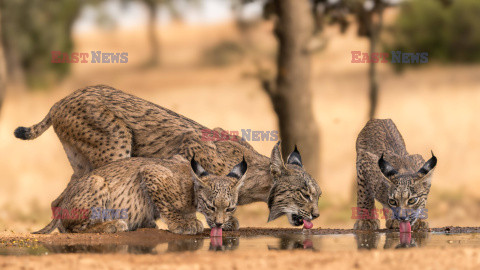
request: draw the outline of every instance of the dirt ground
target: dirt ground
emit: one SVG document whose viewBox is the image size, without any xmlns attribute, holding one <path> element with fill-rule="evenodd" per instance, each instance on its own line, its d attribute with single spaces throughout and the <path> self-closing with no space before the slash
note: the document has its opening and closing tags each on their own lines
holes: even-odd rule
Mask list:
<svg viewBox="0 0 480 270">
<path fill-rule="evenodd" d="M 478 269 L 480 265 L 480 248 L 420 248 L 387 250 L 351 251 L 328 251 L 316 252 L 309 250 L 269 250 L 265 252 L 260 252 L 253 250 L 240 250 L 219 252 L 191 251 L 176 253 L 150 254 L 111 253 L 107 254 L 83 253 L 55 254 L 40 256 L 0 256 L 0 269 L 180 269 L 318 269 L 403 269 L 407 268 L 412 269 Z M 174 240 L 194 238 L 199 236 L 176 235 L 163 230 L 147 229 L 141 229 L 134 232 L 120 233 L 111 235 L 101 234 L 63 234 L 39 235 L 6 233 L 0 234 L 0 243 L 38 243 L 52 247 L 56 245 L 71 246 L 80 244 L 93 246 L 102 244 L 117 245 L 131 245 L 154 246 Z M 267 236 L 279 236 L 283 234 L 301 233 L 299 229 L 280 229 L 244 228 L 237 232 L 225 232 L 225 236 L 232 236 L 249 237 L 262 235 Z M 480 228 L 443 227 L 430 230 L 434 232 L 447 232 L 451 233 L 480 232 Z M 315 229 L 308 233 L 312 235 L 339 234 L 353 233 L 353 230 L 326 229 Z M 208 229 L 202 235 L 208 238 Z"/>
</svg>

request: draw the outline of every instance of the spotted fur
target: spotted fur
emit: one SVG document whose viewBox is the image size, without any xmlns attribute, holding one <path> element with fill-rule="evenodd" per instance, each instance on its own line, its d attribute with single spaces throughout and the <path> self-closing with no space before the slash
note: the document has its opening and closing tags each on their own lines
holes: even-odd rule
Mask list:
<svg viewBox="0 0 480 270">
<path fill-rule="evenodd" d="M 218 206 L 217 201 L 230 201 L 235 205 L 238 195 L 238 188 L 241 184 L 243 179 L 243 173 L 235 176 L 197 175 L 187 160 L 179 155 L 167 160 L 163 160 L 156 158 L 130 158 L 116 161 L 93 171 L 79 178 L 72 179 L 65 190 L 52 204 L 52 210 L 57 207 L 71 211 L 75 209 L 88 209 L 86 217 L 53 219 L 51 223 L 37 233 L 49 233 L 58 227 L 61 232 L 93 232 L 110 233 L 135 230 L 139 228 L 156 228 L 155 221 L 159 218 L 165 222 L 171 232 L 182 234 L 195 234 L 203 231 L 203 225 L 196 217 L 196 210 L 200 211 L 209 220 L 222 220 L 225 224 L 225 229 L 238 229 L 238 222 L 234 219 L 219 219 L 218 216 L 230 217 L 223 208 L 218 207 L 212 211 L 206 211 L 201 207 L 197 207 L 197 195 L 208 204 Z M 98 208 L 105 209 L 112 209 L 116 210 L 127 209 L 128 218 L 122 219 L 117 216 L 106 216 L 99 219 L 92 218 L 92 208 Z M 237 170 L 238 166 L 242 166 L 246 169 L 246 164 L 241 163 L 231 171 Z M 191 164 L 201 167 L 193 158 Z M 202 189 L 196 188 L 198 182 L 202 182 Z"/>
<path fill-rule="evenodd" d="M 29 128 L 19 127 L 15 132 L 16 137 L 27 140 L 36 138 L 52 125 L 63 146 L 74 171 L 72 179 L 80 177 L 110 162 L 128 157 L 148 157 L 169 158 L 178 154 L 189 160 L 195 152 L 197 160 L 210 172 L 219 175 L 224 175 L 245 156 L 249 169 L 239 193 L 238 204 L 241 205 L 259 201 L 268 202 L 270 197 L 270 220 L 286 213 L 292 225 L 296 225 L 290 216 L 294 214 L 304 218 L 313 218 L 319 214 L 316 204 L 321 192 L 315 180 L 304 170 L 300 159 L 288 159 L 285 167 L 279 155 L 278 144 L 272 149 L 276 156 L 269 158 L 258 153 L 246 142 L 235 136 L 237 140 L 213 141 L 202 139 L 202 131 L 210 130 L 192 120 L 152 103 L 108 86 L 98 85 L 77 90 L 54 105 L 42 122 Z M 308 207 L 300 206 L 303 199 L 301 192 L 312 197 Z M 216 128 L 215 131 L 221 132 L 222 128 Z"/>
<path fill-rule="evenodd" d="M 359 134 L 356 144 L 357 156 L 357 208 L 365 209 L 371 213 L 375 205 L 375 200 L 379 201 L 385 208 L 392 210 L 393 216 L 390 216 L 386 223 L 387 228 L 398 228 L 399 221 L 409 221 L 414 230 L 418 230 L 428 228 L 428 223 L 423 219 L 419 218 L 425 209 L 431 185 L 432 176 L 437 160 L 435 156 L 426 162 L 420 155 L 411 155 L 407 152 L 404 140 L 392 120 L 388 119 L 374 119 L 369 121 Z M 379 219 L 358 219 L 355 224 L 355 229 L 370 230 L 375 230 L 379 228 Z"/>
</svg>

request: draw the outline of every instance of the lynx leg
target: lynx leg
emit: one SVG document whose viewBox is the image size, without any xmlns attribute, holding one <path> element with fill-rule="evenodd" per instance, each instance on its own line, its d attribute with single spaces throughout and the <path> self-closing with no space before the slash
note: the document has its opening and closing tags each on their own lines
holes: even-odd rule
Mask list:
<svg viewBox="0 0 480 270">
<path fill-rule="evenodd" d="M 191 235 L 203 232 L 203 224 L 196 217 L 195 213 L 186 213 L 171 211 L 161 212 L 161 219 L 167 224 L 169 231 L 179 234 L 189 234 Z"/>
<path fill-rule="evenodd" d="M 375 202 L 374 196 L 370 186 L 362 179 L 359 177 L 357 177 L 357 181 L 358 185 L 357 190 L 357 211 L 360 215 L 355 224 L 353 229 L 360 230 L 375 230 L 379 229 L 380 223 L 378 218 L 371 216 L 374 210 Z"/>
<path fill-rule="evenodd" d="M 62 200 L 58 205 L 62 210 L 62 214 L 61 230 L 59 225 L 59 230 L 67 232 L 83 232 L 94 225 L 102 222 L 102 218 L 93 218 L 91 215 L 91 210 L 93 207 L 106 208 L 110 200 L 110 196 L 107 185 L 103 177 L 92 175 L 84 180 L 70 183 L 67 189 L 69 191 L 61 194 Z M 66 217 L 63 212 L 67 213 Z"/>
<path fill-rule="evenodd" d="M 388 229 L 399 230 L 399 221 L 395 219 L 389 218 L 386 221 L 386 228 Z"/>
<path fill-rule="evenodd" d="M 128 226 L 125 220 L 111 220 L 109 221 L 93 224 L 81 231 L 77 231 L 73 230 L 74 232 L 89 233 L 112 233 L 123 232 L 128 231 Z"/>
<path fill-rule="evenodd" d="M 71 165 L 74 171 L 73 175 L 71 177 L 70 181 L 79 178 L 84 175 L 91 171 L 93 169 L 88 159 L 79 151 L 74 147 L 68 143 L 62 141 L 62 143 L 64 150 Z"/>
<path fill-rule="evenodd" d="M 193 194 L 189 194 L 194 191 L 191 187 L 184 190 L 179 186 L 172 186 L 171 181 L 173 177 L 173 173 L 169 169 L 159 165 L 155 166 L 145 166 L 141 169 L 141 173 L 142 180 L 145 184 L 148 193 L 154 203 L 160 212 L 160 218 L 167 224 L 168 228 L 171 232 L 182 234 L 196 234 L 203 231 L 203 225 L 196 217 L 196 211 L 192 200 Z"/>
<path fill-rule="evenodd" d="M 412 228 L 413 231 L 427 231 L 429 229 L 429 225 L 427 221 L 423 219 L 418 219 L 415 223 Z"/>
<path fill-rule="evenodd" d="M 223 229 L 227 231 L 235 231 L 239 229 L 239 223 L 238 219 L 232 216 L 223 226 Z"/>
</svg>

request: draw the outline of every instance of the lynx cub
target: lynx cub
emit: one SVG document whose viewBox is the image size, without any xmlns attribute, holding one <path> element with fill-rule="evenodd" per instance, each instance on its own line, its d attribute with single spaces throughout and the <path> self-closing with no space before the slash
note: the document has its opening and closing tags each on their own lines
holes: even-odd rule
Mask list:
<svg viewBox="0 0 480 270">
<path fill-rule="evenodd" d="M 394 217 L 387 219 L 386 225 L 388 229 L 398 228 L 402 231 L 409 232 L 412 226 L 414 230 L 422 230 L 428 228 L 428 223 L 421 217 L 426 206 L 427 198 L 431 185 L 432 175 L 438 159 L 433 155 L 426 163 L 420 155 L 412 155 L 408 154 L 403 138 L 391 119 L 374 119 L 369 121 L 360 133 L 356 141 L 357 161 L 357 180 L 358 184 L 357 195 L 357 208 L 370 212 L 374 210 L 375 199 L 382 203 L 384 208 L 391 209 Z M 356 221 L 354 228 L 362 230 L 375 230 L 379 228 L 379 219 L 360 219 Z"/>
<path fill-rule="evenodd" d="M 163 160 L 152 158 L 129 158 L 114 162 L 92 171 L 80 178 L 73 179 L 59 197 L 52 204 L 52 210 L 56 208 L 69 212 L 86 210 L 86 215 L 82 217 L 55 218 L 47 226 L 36 233 L 49 233 L 57 228 L 62 232 L 97 232 L 112 233 L 120 231 L 136 230 L 138 228 L 156 228 L 156 219 L 161 218 L 167 225 L 171 232 L 182 234 L 195 234 L 203 231 L 203 225 L 196 217 L 196 210 L 205 215 L 209 225 L 219 227 L 228 230 L 238 230 L 238 222 L 232 215 L 237 207 L 238 191 L 242 184 L 247 165 L 244 160 L 235 166 L 227 176 L 217 176 L 206 172 L 201 165 L 192 158 L 190 163 L 182 157 L 176 156 L 171 159 Z M 94 215 L 94 209 L 102 209 L 108 211 L 125 211 L 126 216 Z"/>
</svg>

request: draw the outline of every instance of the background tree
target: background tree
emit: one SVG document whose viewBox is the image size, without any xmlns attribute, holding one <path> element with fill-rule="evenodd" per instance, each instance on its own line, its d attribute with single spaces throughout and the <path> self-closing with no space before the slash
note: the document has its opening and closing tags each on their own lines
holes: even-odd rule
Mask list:
<svg viewBox="0 0 480 270">
<path fill-rule="evenodd" d="M 316 29 L 323 29 L 323 25 L 327 22 L 331 24 L 336 23 L 340 25 L 343 34 L 349 25 L 348 16 L 353 15 L 356 19 L 358 27 L 358 36 L 369 38 L 369 55 L 371 56 L 378 50 L 378 44 L 383 25 L 383 13 L 386 7 L 392 6 L 394 2 L 387 0 L 342 0 L 338 1 L 318 0 L 312 1 L 314 6 L 313 11 L 316 21 Z M 371 119 L 375 117 L 378 101 L 379 88 L 376 67 L 376 63 L 370 60 L 368 73 L 369 85 L 369 95 L 368 93 L 369 105 L 368 118 Z"/>
<path fill-rule="evenodd" d="M 311 70 L 311 56 L 307 47 L 314 31 L 313 17 L 311 15 L 311 7 L 308 0 L 275 0 L 265 7 L 271 9 L 276 18 L 274 33 L 278 41 L 277 66 L 276 78 L 274 82 L 265 80 L 262 83 L 264 89 L 270 98 L 277 115 L 282 143 L 282 152 L 286 158 L 297 144 L 303 156 L 304 165 L 315 177 L 319 177 L 320 154 L 319 150 L 320 140 L 319 129 L 312 110 L 312 94 L 310 86 Z"/>
<path fill-rule="evenodd" d="M 60 64 L 51 62 L 51 51 L 58 51 L 69 53 L 73 50 L 72 27 L 74 22 L 78 16 L 83 1 L 67 0 L 48 1 L 38 0 L 3 0 L 0 8 L 4 11 L 2 15 L 1 30 L 3 45 L 5 52 L 8 76 L 14 80 L 20 81 L 25 79 L 29 86 L 38 87 L 45 87 L 63 77 L 69 72 L 69 64 Z"/>
<path fill-rule="evenodd" d="M 1 24 L 2 12 L 3 14 L 1 7 L 0 8 L 0 112 L 2 107 L 5 94 L 6 80 L 7 76 L 6 75 L 5 56 L 3 47 L 2 38 L 2 31 Z"/>
<path fill-rule="evenodd" d="M 150 54 L 149 59 L 146 64 L 148 66 L 153 66 L 157 65 L 161 63 L 161 48 L 158 33 L 158 11 L 162 9 L 166 10 L 173 20 L 177 21 L 181 19 L 181 14 L 180 10 L 190 4 L 198 5 L 199 1 L 197 0 L 131 0 L 121 0 L 125 4 L 132 1 L 138 1 L 144 4 L 147 9 L 148 15 L 147 34 L 147 38 L 149 45 Z"/>
</svg>

